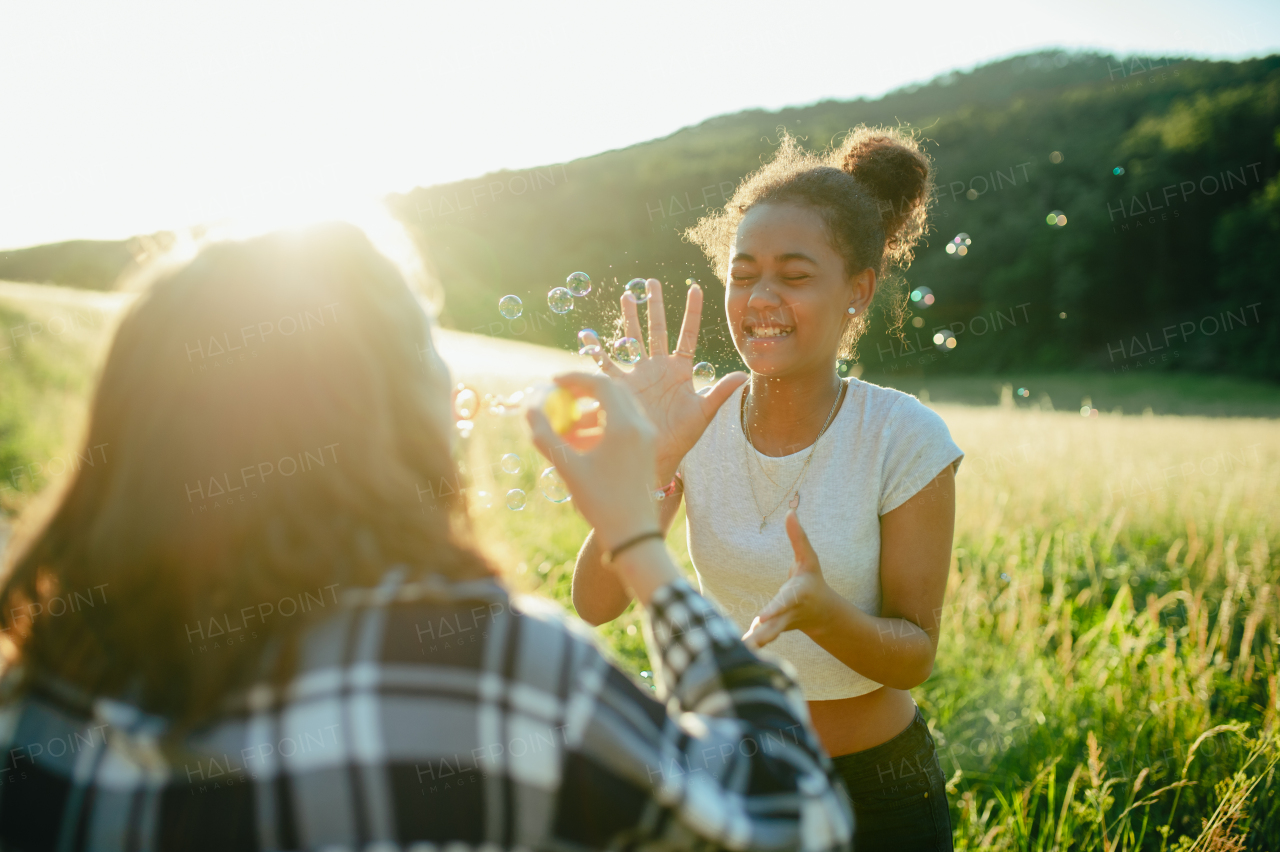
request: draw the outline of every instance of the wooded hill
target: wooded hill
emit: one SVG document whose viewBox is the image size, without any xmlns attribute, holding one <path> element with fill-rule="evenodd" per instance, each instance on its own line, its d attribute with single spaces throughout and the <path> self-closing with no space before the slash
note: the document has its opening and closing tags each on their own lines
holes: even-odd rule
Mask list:
<svg viewBox="0 0 1280 852">
<path fill-rule="evenodd" d="M 1045 52 L 1008 59 L 897 91 L 877 100 L 831 101 L 773 112 L 758 110 L 717 117 L 660 139 L 564 164 L 420 189 L 388 199 L 392 208 L 420 239 L 447 293 L 444 322 L 452 327 L 571 348 L 579 328 L 613 329 L 623 284 L 633 276 L 657 277 L 668 283 L 670 321 L 678 317 L 686 278 L 697 278 L 707 290 L 709 304 L 698 354 L 724 371 L 739 364 L 724 327 L 721 284 L 682 232 L 710 209 L 723 205 L 740 179 L 769 157 L 782 127 L 820 149 L 857 124 L 905 124 L 921 132 L 935 161 L 939 191 L 930 234 L 905 277 L 909 288 L 928 287 L 937 300 L 894 337 L 878 321 L 860 346 L 859 359 L 870 375 L 1088 368 L 1122 373 L 1175 368 L 1280 378 L 1280 335 L 1273 295 L 1280 280 L 1280 55 L 1238 63 Z M 109 287 L 85 260 L 33 275 L 31 253 L 42 248 L 0 254 L 0 277 Z M 549 311 L 545 294 L 578 269 L 591 275 L 596 288 L 564 316 Z M 513 322 L 498 313 L 498 300 L 507 293 L 523 299 L 524 315 Z M 940 351 L 930 339 L 942 327 L 955 334 L 956 348 Z M 963 258 L 944 250 L 961 231 L 972 239 Z M 1063 227 L 1045 222 L 1053 210 L 1066 215 Z"/>
</svg>

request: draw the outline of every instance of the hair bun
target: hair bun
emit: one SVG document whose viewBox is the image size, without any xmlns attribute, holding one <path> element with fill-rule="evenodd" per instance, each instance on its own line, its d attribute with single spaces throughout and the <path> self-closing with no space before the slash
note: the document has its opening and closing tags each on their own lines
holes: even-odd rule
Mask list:
<svg viewBox="0 0 1280 852">
<path fill-rule="evenodd" d="M 932 166 L 913 135 L 894 129 L 860 127 L 852 132 L 842 147 L 841 168 L 861 183 L 879 201 L 886 240 L 886 259 L 899 263 L 909 260 L 913 246 L 923 233 L 927 209 L 932 193 Z"/>
</svg>

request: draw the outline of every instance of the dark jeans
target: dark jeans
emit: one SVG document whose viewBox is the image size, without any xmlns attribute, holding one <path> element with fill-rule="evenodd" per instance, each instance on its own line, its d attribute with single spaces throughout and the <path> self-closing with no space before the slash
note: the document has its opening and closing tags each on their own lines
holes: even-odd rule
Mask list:
<svg viewBox="0 0 1280 852">
<path fill-rule="evenodd" d="M 945 780 L 928 727 L 917 706 L 914 720 L 904 731 L 888 741 L 872 748 L 834 758 L 833 763 L 837 774 L 843 779 L 851 800 L 855 817 L 854 845 L 856 852 L 932 852 L 953 849 L 949 814 L 945 791 Z"/>
</svg>

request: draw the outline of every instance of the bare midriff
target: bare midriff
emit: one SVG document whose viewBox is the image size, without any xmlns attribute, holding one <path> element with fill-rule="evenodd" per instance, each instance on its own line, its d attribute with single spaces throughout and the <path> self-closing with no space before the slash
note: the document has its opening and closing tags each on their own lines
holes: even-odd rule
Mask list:
<svg viewBox="0 0 1280 852">
<path fill-rule="evenodd" d="M 915 704 L 908 691 L 882 686 L 872 692 L 850 698 L 808 702 L 812 724 L 828 754 L 833 757 L 863 751 L 886 742 L 906 730 L 914 718 Z"/>
</svg>

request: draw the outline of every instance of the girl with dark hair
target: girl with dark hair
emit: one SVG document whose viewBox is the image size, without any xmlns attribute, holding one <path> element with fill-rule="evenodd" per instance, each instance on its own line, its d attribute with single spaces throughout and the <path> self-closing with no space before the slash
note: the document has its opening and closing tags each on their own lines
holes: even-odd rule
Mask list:
<svg viewBox="0 0 1280 852">
<path fill-rule="evenodd" d="M 754 647 L 770 646 L 795 667 L 814 724 L 853 800 L 860 849 L 948 850 L 952 848 L 945 785 L 932 736 L 909 692 L 932 672 L 950 558 L 954 518 L 954 475 L 963 456 L 940 417 L 909 395 L 837 374 L 837 357 L 851 355 L 877 304 L 893 328 L 902 323 L 905 301 L 900 281 L 891 274 L 908 266 L 932 197 L 931 164 L 912 136 L 895 130 L 859 128 L 828 153 L 806 153 L 787 135 L 773 160 L 744 180 L 723 211 L 706 217 L 688 232 L 725 280 L 728 326 L 751 377 L 732 373 L 701 394 L 690 381 L 702 293 L 691 286 L 680 345 L 669 354 L 659 282 L 649 280 L 649 351 L 629 374 L 603 358 L 601 368 L 636 391 L 661 435 L 654 486 L 666 530 L 682 496 L 687 506 L 688 548 L 703 588 L 738 624 Z M 614 578 L 599 570 L 593 533 L 579 554 L 572 595 L 583 618 L 596 624 L 620 615 L 630 598 Z M 635 299 L 623 296 L 628 335 L 641 338 Z"/>
</svg>

